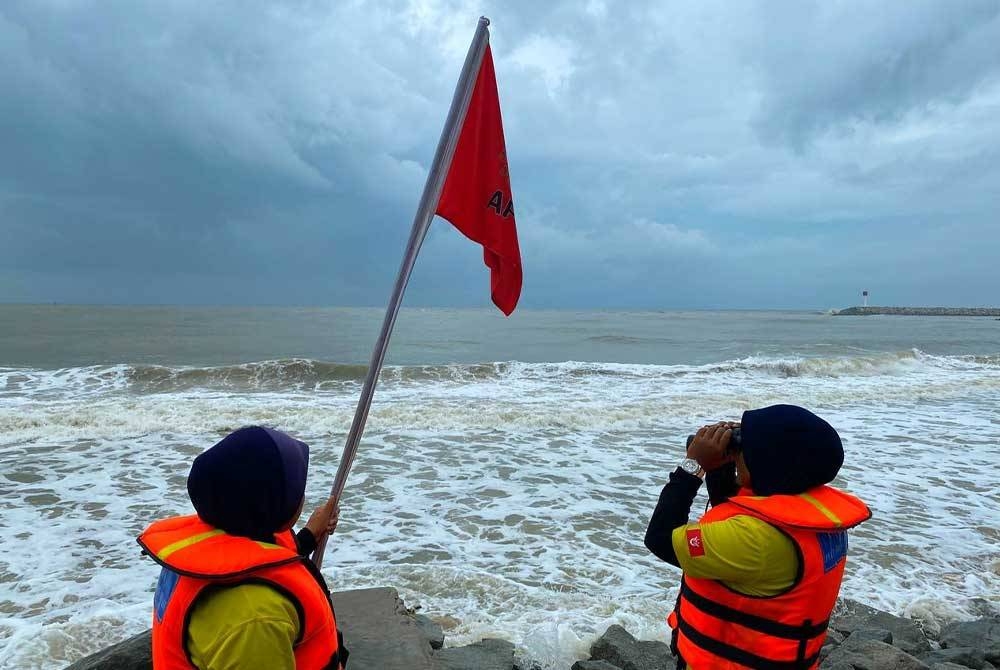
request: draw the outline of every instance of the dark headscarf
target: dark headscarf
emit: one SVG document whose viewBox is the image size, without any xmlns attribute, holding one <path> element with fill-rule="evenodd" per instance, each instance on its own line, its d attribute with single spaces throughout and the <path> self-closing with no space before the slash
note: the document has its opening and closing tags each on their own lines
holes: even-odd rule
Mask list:
<svg viewBox="0 0 1000 670">
<path fill-rule="evenodd" d="M 200 518 L 207 523 L 232 534 L 271 542 L 275 532 L 291 522 L 304 496 L 309 453 L 308 445 L 274 429 L 251 425 L 234 431 L 195 459 L 187 483 L 189 496 Z"/>
<path fill-rule="evenodd" d="M 843 463 L 844 457 L 842 442 L 835 429 L 822 419 L 806 409 L 791 405 L 775 405 L 743 413 L 741 424 L 742 451 L 750 476 L 750 486 L 757 495 L 797 494 L 833 480 Z"/>
</svg>

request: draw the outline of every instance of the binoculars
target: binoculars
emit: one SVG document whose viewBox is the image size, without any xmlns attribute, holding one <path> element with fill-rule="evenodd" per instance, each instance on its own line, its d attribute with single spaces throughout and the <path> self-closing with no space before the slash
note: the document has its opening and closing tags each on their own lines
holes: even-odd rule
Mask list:
<svg viewBox="0 0 1000 670">
<path fill-rule="evenodd" d="M 731 429 L 731 437 L 728 445 L 726 451 L 727 454 L 735 454 L 741 451 L 742 447 L 741 428 L 738 426 Z M 695 436 L 694 434 L 687 436 L 686 445 L 687 449 Z"/>
</svg>

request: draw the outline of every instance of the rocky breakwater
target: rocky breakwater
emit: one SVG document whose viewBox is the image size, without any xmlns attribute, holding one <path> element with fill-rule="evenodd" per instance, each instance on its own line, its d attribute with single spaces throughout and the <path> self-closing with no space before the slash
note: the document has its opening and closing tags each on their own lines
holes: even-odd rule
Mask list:
<svg viewBox="0 0 1000 670">
<path fill-rule="evenodd" d="M 511 670 L 515 667 L 514 644 L 504 640 L 485 639 L 472 645 L 444 648 L 444 635 L 442 627 L 432 619 L 408 609 L 393 588 L 371 588 L 333 593 L 333 600 L 349 656 L 348 667 L 352 670 Z M 151 632 L 147 631 L 69 665 L 65 670 L 151 670 Z"/>
<path fill-rule="evenodd" d="M 837 316 L 897 315 L 902 316 L 964 316 L 987 317 L 1000 317 L 1000 308 L 987 308 L 983 307 L 967 308 L 933 307 L 888 307 L 866 306 L 855 306 L 833 312 Z"/>
<path fill-rule="evenodd" d="M 820 670 L 992 670 L 1000 666 L 1000 610 L 984 600 L 979 603 L 983 617 L 977 620 L 954 623 L 938 628 L 845 600 L 832 618 L 827 641 L 821 653 Z M 515 656 L 515 646 L 506 640 L 488 639 L 462 647 L 444 647 L 445 636 L 440 624 L 407 608 L 392 587 L 337 592 L 333 597 L 350 654 L 348 670 L 544 670 L 537 662 Z M 591 646 L 589 659 L 575 662 L 570 670 L 676 670 L 676 663 L 665 642 L 638 640 L 621 626 L 612 625 Z M 149 631 L 70 665 L 66 670 L 147 670 L 151 668 Z"/>
<path fill-rule="evenodd" d="M 895 616 L 846 599 L 840 603 L 836 613 L 832 618 L 827 640 L 821 652 L 820 670 L 982 670 L 993 669 L 1000 665 L 1000 617 L 995 609 L 983 600 L 981 609 L 992 614 L 977 620 L 950 624 L 938 630 L 926 630 L 915 620 Z M 591 646 L 591 659 L 574 663 L 571 670 L 675 670 L 676 664 L 665 643 L 637 640 L 620 626 L 612 626 Z"/>
</svg>

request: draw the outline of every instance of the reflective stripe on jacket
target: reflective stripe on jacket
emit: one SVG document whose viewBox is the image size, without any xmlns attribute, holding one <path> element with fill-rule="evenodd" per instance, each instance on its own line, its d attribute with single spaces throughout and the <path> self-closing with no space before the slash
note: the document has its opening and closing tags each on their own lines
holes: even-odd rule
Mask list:
<svg viewBox="0 0 1000 670">
<path fill-rule="evenodd" d="M 857 498 L 828 486 L 820 486 L 802 494 L 764 496 L 738 495 L 711 509 L 699 522 L 705 524 L 739 515 L 753 516 L 771 524 L 786 534 L 796 547 L 799 565 L 795 581 L 786 591 L 771 597 L 755 597 L 738 593 L 716 580 L 688 577 L 683 578 L 677 606 L 667 621 L 677 634 L 677 651 L 689 666 L 697 670 L 807 670 L 817 666 L 819 654 L 839 591 L 846 562 L 847 530 L 870 518 L 870 510 Z"/>
<path fill-rule="evenodd" d="M 293 534 L 287 530 L 276 535 L 277 544 L 255 541 L 248 538 L 230 535 L 201 521 L 195 514 L 156 521 L 137 540 L 146 553 L 163 567 L 155 593 L 152 632 L 153 666 L 155 670 L 189 670 L 194 667 L 186 643 L 186 631 L 194 604 L 205 589 L 252 583 L 266 584 L 292 601 L 299 616 L 299 635 L 293 648 L 297 668 L 301 670 L 341 669 L 339 642 L 334 610 L 322 578 L 309 559 L 298 555 Z"/>
</svg>

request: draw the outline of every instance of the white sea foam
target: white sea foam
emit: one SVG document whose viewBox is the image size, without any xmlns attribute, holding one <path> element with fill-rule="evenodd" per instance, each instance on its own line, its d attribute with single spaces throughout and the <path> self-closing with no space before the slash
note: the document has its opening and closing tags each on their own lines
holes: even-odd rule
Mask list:
<svg viewBox="0 0 1000 670">
<path fill-rule="evenodd" d="M 643 637 L 665 639 L 664 619 L 674 595 L 679 573 L 646 553 L 641 538 L 660 487 L 681 452 L 684 436 L 704 421 L 737 416 L 742 409 L 778 402 L 803 403 L 829 419 L 844 435 L 848 458 L 839 482 L 871 503 L 876 516 L 852 534 L 852 558 L 842 594 L 894 611 L 939 622 L 971 615 L 972 598 L 998 599 L 1000 580 L 998 460 L 1000 361 L 997 357 L 945 357 L 908 351 L 897 354 L 827 359 L 754 357 L 703 366 L 659 366 L 594 363 L 498 364 L 388 368 L 382 380 L 325 570 L 336 588 L 393 584 L 410 603 L 460 620 L 448 640 L 458 645 L 487 635 L 508 638 L 548 668 L 567 668 L 608 624 L 618 622 Z M 183 482 L 193 457 L 227 431 L 246 423 L 267 423 L 294 432 L 314 445 L 308 496 L 317 503 L 330 483 L 354 408 L 363 368 L 306 361 L 275 361 L 223 368 L 104 366 L 51 371 L 0 369 L 0 529 L 8 540 L 0 560 L 0 666 L 52 669 L 146 625 L 156 566 L 140 557 L 133 538 L 152 519 L 190 511 Z"/>
</svg>

